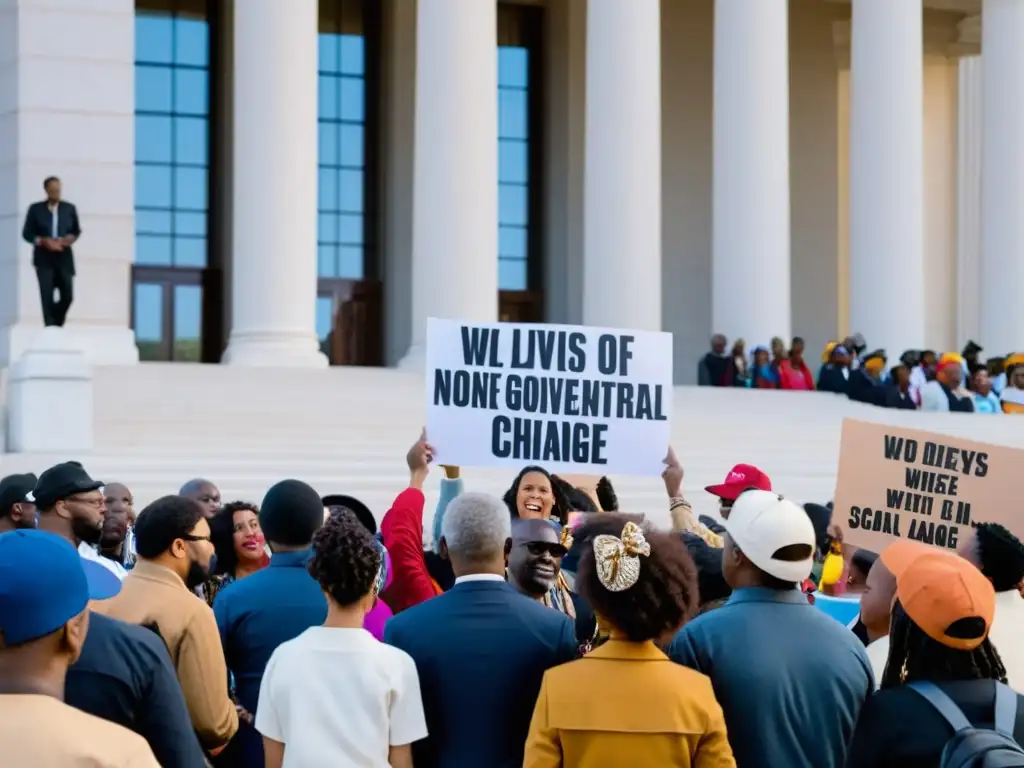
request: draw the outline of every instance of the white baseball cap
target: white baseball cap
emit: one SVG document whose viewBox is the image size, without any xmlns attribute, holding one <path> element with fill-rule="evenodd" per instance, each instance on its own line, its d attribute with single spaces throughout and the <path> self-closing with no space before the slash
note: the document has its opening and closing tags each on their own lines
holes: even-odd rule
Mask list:
<svg viewBox="0 0 1024 768">
<path fill-rule="evenodd" d="M 813 565 L 816 536 L 811 520 L 802 507 L 770 491 L 749 490 L 739 496 L 722 525 L 735 544 L 757 568 L 780 580 L 788 582 L 801 582 L 810 575 Z M 774 556 L 780 549 L 794 545 L 807 545 L 808 557 L 795 561 L 778 559 Z"/>
</svg>

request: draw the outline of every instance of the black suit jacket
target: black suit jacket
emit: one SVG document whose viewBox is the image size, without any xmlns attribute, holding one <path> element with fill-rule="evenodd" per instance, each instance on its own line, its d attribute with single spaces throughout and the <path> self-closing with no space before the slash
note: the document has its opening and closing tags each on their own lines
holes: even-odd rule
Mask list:
<svg viewBox="0 0 1024 768">
<path fill-rule="evenodd" d="M 450 591 L 402 612 L 388 621 L 384 641 L 407 652 L 416 662 L 429 737 L 413 746 L 416 768 L 522 768 L 525 741 L 545 670 L 576 657 L 577 647 L 573 622 L 563 614 L 522 595 L 503 581 L 473 581 L 456 584 Z"/>
<path fill-rule="evenodd" d="M 29 205 L 22 234 L 25 241 L 35 246 L 33 254 L 33 263 L 36 268 L 56 263 L 59 268 L 75 273 L 73 251 L 71 247 L 66 247 L 62 252 L 54 252 L 36 244 L 37 239 L 53 237 L 53 216 L 45 200 Z M 57 239 L 72 235 L 77 239 L 82 235 L 77 211 L 74 205 L 65 201 L 59 201 L 57 207 Z"/>
</svg>

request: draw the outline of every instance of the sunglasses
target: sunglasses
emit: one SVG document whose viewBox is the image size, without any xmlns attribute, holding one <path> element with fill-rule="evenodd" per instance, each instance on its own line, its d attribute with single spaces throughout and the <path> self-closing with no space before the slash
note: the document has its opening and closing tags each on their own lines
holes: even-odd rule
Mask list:
<svg viewBox="0 0 1024 768">
<path fill-rule="evenodd" d="M 555 559 L 562 558 L 567 553 L 567 549 L 562 545 L 558 543 L 538 542 L 527 542 L 525 545 L 530 554 L 536 556 L 540 556 L 546 553 L 552 555 Z"/>
</svg>

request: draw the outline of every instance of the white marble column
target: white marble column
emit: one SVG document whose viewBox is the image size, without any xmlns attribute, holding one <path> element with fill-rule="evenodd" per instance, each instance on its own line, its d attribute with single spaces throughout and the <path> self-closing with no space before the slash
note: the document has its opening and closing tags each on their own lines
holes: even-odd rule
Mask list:
<svg viewBox="0 0 1024 768">
<path fill-rule="evenodd" d="M 43 180 L 52 174 L 61 178 L 64 198 L 76 205 L 83 233 L 74 246 L 76 269 L 73 300 L 64 330 L 68 341 L 81 350 L 90 362 L 103 365 L 127 365 L 139 361 L 131 325 L 131 268 L 135 250 L 134 180 L 135 176 L 134 0 L 106 0 L 102 3 L 54 3 L 49 0 L 0 1 L 0 201 L 0 369 L 8 366 L 34 345 L 43 328 L 40 293 L 32 263 L 32 246 L 21 240 L 22 227 L 29 204 L 45 199 Z"/>
<path fill-rule="evenodd" d="M 772 336 L 790 337 L 791 322 L 790 295 L 790 208 L 788 23 L 788 0 L 717 0 L 715 6 L 714 57 L 713 300 L 713 329 L 732 339 L 743 337 L 751 344 L 765 341 Z"/>
<path fill-rule="evenodd" d="M 957 198 L 957 350 L 969 339 L 980 340 L 981 303 L 980 298 L 981 220 L 982 104 L 981 60 L 979 56 L 963 57 L 958 63 Z"/>
<path fill-rule="evenodd" d="M 1024 4 L 1017 0 L 984 0 L 982 16 L 982 135 L 981 206 L 980 337 L 976 341 L 992 354 L 1007 354 L 1024 348 L 1024 302 L 1020 299 L 1024 282 Z"/>
<path fill-rule="evenodd" d="M 906 349 L 922 349 L 925 337 L 925 309 L 923 123 L 923 16 L 921 0 L 853 0 L 851 40 L 850 234 L 850 331 L 863 333 L 870 348 L 884 347 L 893 361 Z"/>
<path fill-rule="evenodd" d="M 234 5 L 234 112 L 233 195 L 232 326 L 224 363 L 248 366 L 326 367 L 326 358 L 320 351 L 315 325 L 315 306 L 317 291 L 317 124 L 318 0 L 245 0 Z"/>
<path fill-rule="evenodd" d="M 587 325 L 655 330 L 662 330 L 661 291 L 661 99 L 660 0 L 589 0 L 587 11 L 584 219 L 583 321 Z"/>
<path fill-rule="evenodd" d="M 426 320 L 429 316 L 491 323 L 497 319 L 498 150 L 497 59 L 497 3 L 477 0 L 418 0 L 417 13 L 415 134 L 414 147 L 412 282 L 412 344 L 400 366 L 416 370 L 423 367 Z"/>
</svg>

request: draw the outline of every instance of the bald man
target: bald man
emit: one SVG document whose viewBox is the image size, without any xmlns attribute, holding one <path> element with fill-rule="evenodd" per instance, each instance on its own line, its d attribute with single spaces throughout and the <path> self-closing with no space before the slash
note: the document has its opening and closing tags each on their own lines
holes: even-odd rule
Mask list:
<svg viewBox="0 0 1024 768">
<path fill-rule="evenodd" d="M 219 489 L 211 482 L 204 479 L 198 478 L 188 481 L 181 489 L 178 495 L 196 501 L 203 508 L 205 516 L 209 518 L 213 516 L 221 506 L 221 498 Z"/>
</svg>

